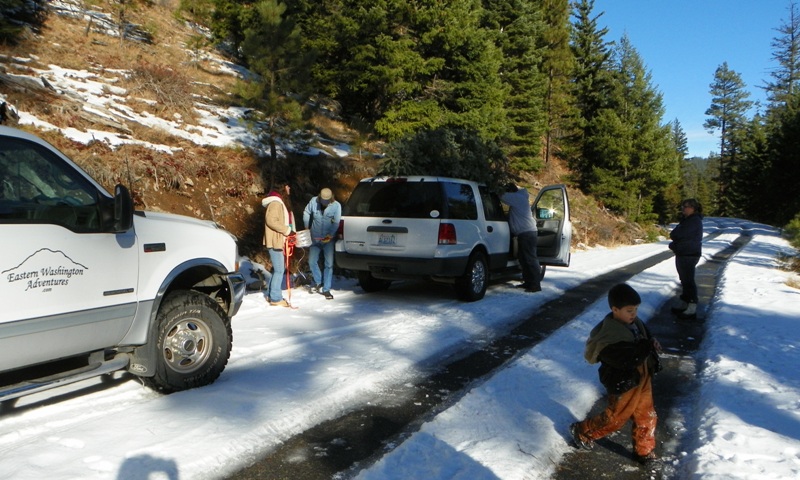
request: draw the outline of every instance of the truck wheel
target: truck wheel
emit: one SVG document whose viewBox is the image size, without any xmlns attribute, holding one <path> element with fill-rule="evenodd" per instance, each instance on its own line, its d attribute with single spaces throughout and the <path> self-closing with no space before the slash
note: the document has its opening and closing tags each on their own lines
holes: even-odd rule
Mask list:
<svg viewBox="0 0 800 480">
<path fill-rule="evenodd" d="M 197 292 L 184 290 L 172 292 L 163 300 L 157 316 L 157 351 L 154 376 L 142 378 L 151 388 L 166 393 L 188 389 L 209 384 L 217 379 L 226 366 L 231 351 L 232 341 L 232 329 L 225 313 L 215 301 L 206 295 Z"/>
<path fill-rule="evenodd" d="M 368 271 L 359 271 L 358 276 L 359 284 L 365 292 L 370 293 L 388 289 L 391 283 L 391 280 L 378 279 L 372 276 L 372 274 Z"/>
<path fill-rule="evenodd" d="M 488 268 L 484 253 L 478 252 L 474 252 L 470 257 L 465 274 L 456 280 L 455 286 L 457 297 L 461 300 L 470 302 L 482 299 L 485 295 L 488 284 Z"/>
</svg>

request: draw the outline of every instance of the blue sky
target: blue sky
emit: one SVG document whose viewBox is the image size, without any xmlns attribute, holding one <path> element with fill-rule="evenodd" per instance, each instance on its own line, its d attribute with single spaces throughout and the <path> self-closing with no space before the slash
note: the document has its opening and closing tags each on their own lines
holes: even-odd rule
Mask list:
<svg viewBox="0 0 800 480">
<path fill-rule="evenodd" d="M 778 66 L 772 58 L 772 40 L 779 35 L 776 29 L 788 20 L 789 0 L 595 0 L 593 12 L 595 16 L 604 12 L 598 21 L 598 26 L 608 28 L 607 41 L 617 41 L 626 33 L 652 75 L 652 85 L 662 93 L 666 111 L 663 123 L 678 119 L 688 139 L 689 155 L 705 157 L 719 150 L 717 135 L 711 135 L 702 127 L 711 101 L 709 90 L 715 70 L 725 61 L 729 68 L 740 74 L 750 94 L 750 100 L 766 103 L 762 86 L 771 79 L 769 72 Z"/>
</svg>

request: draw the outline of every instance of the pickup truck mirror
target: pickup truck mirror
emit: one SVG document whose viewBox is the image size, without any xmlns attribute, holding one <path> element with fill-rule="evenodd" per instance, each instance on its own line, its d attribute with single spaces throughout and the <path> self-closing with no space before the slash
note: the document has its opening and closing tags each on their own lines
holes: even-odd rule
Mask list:
<svg viewBox="0 0 800 480">
<path fill-rule="evenodd" d="M 124 185 L 117 184 L 115 188 L 114 203 L 114 219 L 112 232 L 117 233 L 124 232 L 132 228 L 133 222 L 133 201 L 129 191 Z"/>
</svg>

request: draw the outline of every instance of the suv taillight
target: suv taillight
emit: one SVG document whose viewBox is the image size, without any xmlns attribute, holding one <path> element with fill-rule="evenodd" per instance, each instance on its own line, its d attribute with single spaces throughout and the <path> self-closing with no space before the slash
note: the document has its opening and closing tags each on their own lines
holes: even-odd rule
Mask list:
<svg viewBox="0 0 800 480">
<path fill-rule="evenodd" d="M 337 230 L 337 238 L 341 238 L 340 239 L 344 238 L 343 230 L 344 226 L 344 220 L 340 220 Z"/>
<path fill-rule="evenodd" d="M 455 226 L 452 224 L 444 223 L 439 224 L 438 241 L 438 245 L 453 245 L 457 244 L 457 238 Z"/>
</svg>

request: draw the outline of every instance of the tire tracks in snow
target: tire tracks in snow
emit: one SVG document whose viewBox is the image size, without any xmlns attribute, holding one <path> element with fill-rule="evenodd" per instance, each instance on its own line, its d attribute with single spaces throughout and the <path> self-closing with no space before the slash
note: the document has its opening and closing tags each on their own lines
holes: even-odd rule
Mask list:
<svg viewBox="0 0 800 480">
<path fill-rule="evenodd" d="M 696 277 L 698 282 L 699 295 L 703 311 L 698 311 L 698 319 L 694 321 L 679 321 L 671 312 L 670 302 L 665 302 L 646 323 L 667 353 L 662 356 L 663 369 L 654 378 L 653 384 L 655 408 L 659 418 L 656 430 L 656 452 L 661 456 L 661 465 L 652 471 L 646 471 L 632 459 L 630 429 L 627 425 L 611 435 L 596 442 L 593 451 L 575 451 L 563 457 L 553 477 L 554 480 L 572 480 L 578 478 L 625 480 L 656 479 L 668 480 L 687 478 L 676 466 L 688 443 L 688 433 L 684 421 L 694 415 L 693 394 L 698 388 L 699 363 L 696 355 L 705 335 L 704 317 L 715 297 L 717 282 L 722 270 L 733 255 L 751 240 L 750 233 L 745 231 L 727 247 L 712 255 L 709 260 L 698 266 Z M 605 399 L 600 399 L 594 406 L 589 415 L 598 414 L 605 406 Z M 570 439 L 565 426 L 565 436 Z"/>
<path fill-rule="evenodd" d="M 478 349 L 473 345 L 465 345 L 462 354 L 414 385 L 399 385 L 386 392 L 382 403 L 371 403 L 334 419 L 322 423 L 284 442 L 282 446 L 251 466 L 229 477 L 233 479 L 276 479 L 293 478 L 314 479 L 347 478 L 375 461 L 418 429 L 421 424 L 455 403 L 467 392 L 470 385 L 488 377 L 496 370 L 522 352 L 532 347 L 575 318 L 590 304 L 606 295 L 610 285 L 626 281 L 646 269 L 673 258 L 673 254 L 666 250 L 588 280 L 566 291 L 556 299 L 542 305 L 532 316 L 512 328 L 510 332 Z M 718 231 L 705 237 L 704 242 L 711 242 L 723 232 Z M 583 476 L 563 478 L 592 478 L 593 473 Z"/>
</svg>

